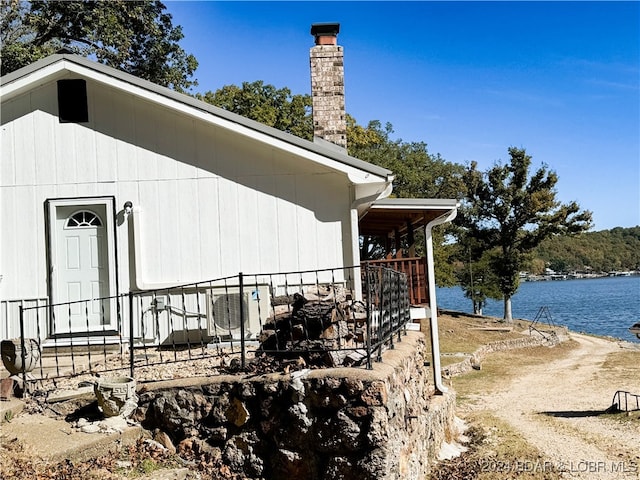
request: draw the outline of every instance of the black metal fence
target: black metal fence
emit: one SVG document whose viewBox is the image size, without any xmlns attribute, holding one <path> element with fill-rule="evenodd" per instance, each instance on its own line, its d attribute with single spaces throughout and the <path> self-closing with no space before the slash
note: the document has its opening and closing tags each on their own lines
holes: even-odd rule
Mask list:
<svg viewBox="0 0 640 480">
<path fill-rule="evenodd" d="M 612 400 L 612 404 L 609 410 L 616 411 L 622 411 L 626 412 L 633 411 L 640 411 L 640 395 L 631 393 L 627 391 L 617 391 L 614 395 Z"/>
<path fill-rule="evenodd" d="M 90 378 L 111 372 L 115 375 L 127 375 L 142 381 L 192 376 L 252 371 L 258 373 L 286 368 L 292 364 L 314 367 L 362 366 L 368 368 L 381 359 L 383 350 L 400 341 L 410 317 L 406 275 L 384 267 L 366 266 L 284 273 L 238 275 L 204 282 L 53 305 L 19 307 L 20 338 L 2 342 L 2 355 L 5 364 L 13 362 L 16 375 L 29 387 L 51 381 L 54 388 L 64 379 Z M 185 366 L 175 367 L 181 361 Z"/>
</svg>

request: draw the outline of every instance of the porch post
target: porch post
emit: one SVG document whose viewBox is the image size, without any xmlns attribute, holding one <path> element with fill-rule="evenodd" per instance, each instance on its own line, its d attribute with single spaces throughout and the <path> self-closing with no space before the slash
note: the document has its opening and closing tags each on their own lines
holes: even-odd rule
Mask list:
<svg viewBox="0 0 640 480">
<path fill-rule="evenodd" d="M 398 258 L 398 254 L 401 250 L 401 241 L 400 236 L 399 229 L 396 228 L 394 231 L 394 240 L 395 252 L 394 257 Z"/>
<path fill-rule="evenodd" d="M 387 234 L 385 238 L 385 257 L 387 257 L 391 252 L 391 239 L 389 234 Z"/>
<path fill-rule="evenodd" d="M 408 254 L 409 257 L 414 257 L 415 255 L 415 240 L 413 224 L 409 221 L 406 222 L 407 232 Z"/>
<path fill-rule="evenodd" d="M 358 275 L 358 267 L 361 267 L 361 262 L 359 244 L 359 229 L 358 225 L 359 221 L 357 209 L 355 208 L 351 208 L 350 213 L 351 226 L 350 230 L 351 236 L 351 261 L 354 268 L 353 283 L 352 288 L 354 292 L 354 297 L 359 300 L 363 300 L 362 282 L 362 278 L 361 270 Z"/>
</svg>

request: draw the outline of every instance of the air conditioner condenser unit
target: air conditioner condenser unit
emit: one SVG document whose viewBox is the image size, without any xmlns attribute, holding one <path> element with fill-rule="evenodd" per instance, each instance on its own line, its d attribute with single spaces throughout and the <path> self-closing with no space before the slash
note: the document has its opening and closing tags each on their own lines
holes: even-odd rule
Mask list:
<svg viewBox="0 0 640 480">
<path fill-rule="evenodd" d="M 206 291 L 207 309 L 207 332 L 209 336 L 213 337 L 213 341 L 217 341 L 241 338 L 241 300 L 244 318 L 244 331 L 245 339 L 255 339 L 261 331 L 261 325 L 270 316 L 270 298 L 268 285 L 244 286 L 242 295 L 238 286 L 214 288 Z"/>
</svg>

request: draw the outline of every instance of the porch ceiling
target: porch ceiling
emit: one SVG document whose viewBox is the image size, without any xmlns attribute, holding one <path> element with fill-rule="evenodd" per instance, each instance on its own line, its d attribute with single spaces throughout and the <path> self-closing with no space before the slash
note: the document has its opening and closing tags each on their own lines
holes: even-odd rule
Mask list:
<svg viewBox="0 0 640 480">
<path fill-rule="evenodd" d="M 431 221 L 452 210 L 457 208 L 457 200 L 445 199 L 411 199 L 392 198 L 375 201 L 360 219 L 359 224 L 360 235 L 375 236 L 393 236 L 394 232 L 398 231 L 400 235 L 406 235 L 408 224 L 412 224 L 414 231 L 425 226 Z"/>
</svg>

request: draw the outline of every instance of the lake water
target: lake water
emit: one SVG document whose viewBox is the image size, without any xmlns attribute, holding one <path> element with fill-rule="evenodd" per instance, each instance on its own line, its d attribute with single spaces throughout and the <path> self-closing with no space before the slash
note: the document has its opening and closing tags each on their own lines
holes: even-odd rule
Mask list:
<svg viewBox="0 0 640 480">
<path fill-rule="evenodd" d="M 640 342 L 636 336 L 627 331 L 629 327 L 640 320 L 640 276 L 610 277 L 557 281 L 522 282 L 517 292 L 512 299 L 512 310 L 513 318 L 534 320 L 541 307 L 547 307 L 552 319 L 555 324 L 567 326 L 570 330 L 614 337 L 630 341 Z M 471 301 L 465 298 L 460 287 L 437 288 L 437 303 L 440 308 L 454 310 L 469 313 L 473 311 Z M 483 310 L 483 315 L 503 318 L 503 301 L 489 300 L 487 305 Z"/>
</svg>

